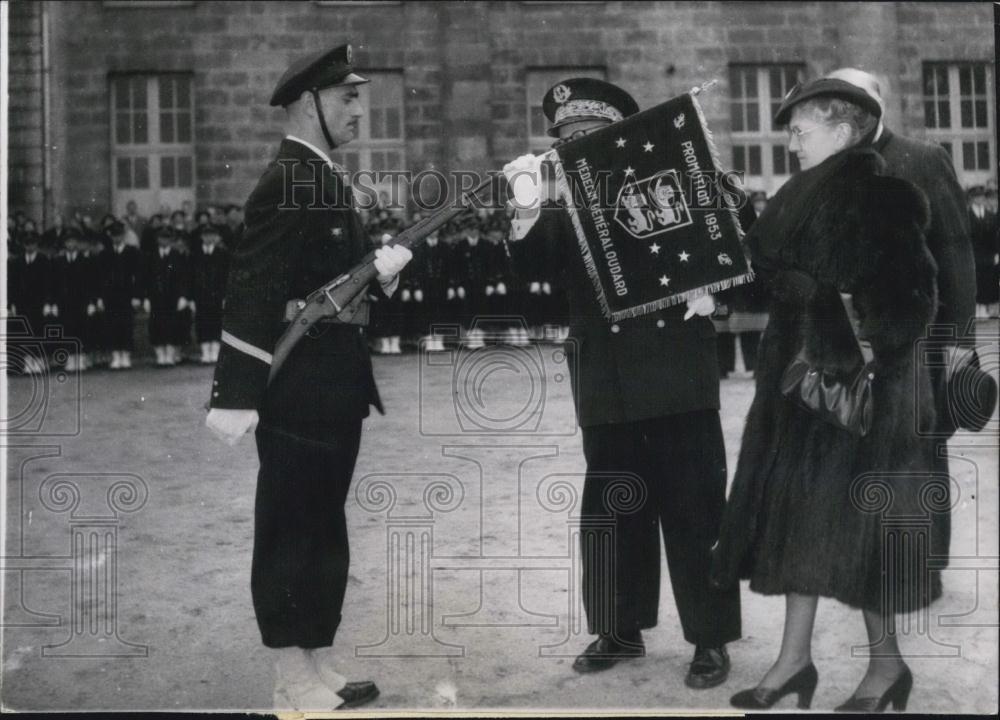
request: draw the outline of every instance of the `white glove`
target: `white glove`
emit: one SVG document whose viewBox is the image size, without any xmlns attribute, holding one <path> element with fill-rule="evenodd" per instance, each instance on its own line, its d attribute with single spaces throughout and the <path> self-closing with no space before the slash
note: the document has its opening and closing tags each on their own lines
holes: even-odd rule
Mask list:
<svg viewBox="0 0 1000 720">
<path fill-rule="evenodd" d="M 551 286 L 549 282 L 543 282 L 542 285 L 542 290 L 544 294 L 549 295 L 551 294 Z"/>
<path fill-rule="evenodd" d="M 99 298 L 96 303 L 97 307 L 98 310 L 102 312 L 105 310 L 105 306 L 103 300 L 104 299 Z"/>
<path fill-rule="evenodd" d="M 491 285 L 487 285 L 485 288 L 485 294 L 488 296 L 492 296 L 494 293 L 494 287 Z"/>
<path fill-rule="evenodd" d="M 52 306 L 49 304 L 44 304 L 43 309 L 43 316 L 48 316 L 52 315 Z"/>
<path fill-rule="evenodd" d="M 254 429 L 260 419 L 256 410 L 211 408 L 206 418 L 206 426 L 230 446 L 235 445 L 243 435 Z"/>
<path fill-rule="evenodd" d="M 503 168 L 504 174 L 510 186 L 514 199 L 514 207 L 518 210 L 530 210 L 538 208 L 541 202 L 541 176 L 540 169 L 542 161 L 542 156 L 525 154 L 506 164 Z"/>
<path fill-rule="evenodd" d="M 710 316 L 715 312 L 716 306 L 712 295 L 707 294 L 698 297 L 693 300 L 687 300 L 687 310 L 684 316 L 684 320 L 688 320 L 696 315 L 701 316 Z"/>
<path fill-rule="evenodd" d="M 541 285 L 538 281 L 534 281 L 530 283 L 529 292 L 531 294 L 536 294 L 534 295 L 540 294 L 541 290 Z"/>
<path fill-rule="evenodd" d="M 417 302 L 422 302 L 424 297 L 421 289 L 416 289 L 413 294 L 414 300 Z"/>
<path fill-rule="evenodd" d="M 16 305 L 12 304 L 9 305 L 10 309 L 10 314 L 12 315 L 16 315 L 17 313 Z"/>
<path fill-rule="evenodd" d="M 143 305 L 142 301 L 138 298 L 132 298 L 131 303 L 134 310 L 138 310 Z"/>
<path fill-rule="evenodd" d="M 400 298 L 402 302 L 406 302 L 410 301 L 411 297 L 411 293 L 409 289 L 402 289 Z"/>
<path fill-rule="evenodd" d="M 453 300 L 456 296 L 456 292 L 454 288 L 449 287 L 447 290 L 447 300 Z"/>
<path fill-rule="evenodd" d="M 145 299 L 144 301 L 143 299 L 142 305 L 143 309 L 147 314 L 151 312 L 151 302 L 149 299 Z"/>
<path fill-rule="evenodd" d="M 92 316 L 96 313 L 97 309 L 96 305 L 93 303 L 89 303 L 86 311 L 88 316 Z"/>
<path fill-rule="evenodd" d="M 375 250 L 375 257 L 374 264 L 382 282 L 386 282 L 399 273 L 412 258 L 412 253 L 409 249 L 401 245 L 387 245 Z"/>
<path fill-rule="evenodd" d="M 502 295 L 506 295 L 506 288 L 505 283 L 499 282 L 496 287 L 497 294 Z"/>
<path fill-rule="evenodd" d="M 186 298 L 180 297 L 177 303 L 177 311 L 182 311 L 187 308 L 188 302 Z"/>
<path fill-rule="evenodd" d="M 459 299 L 463 299 L 466 297 L 466 293 L 465 288 L 461 286 L 457 288 L 457 295 Z"/>
</svg>

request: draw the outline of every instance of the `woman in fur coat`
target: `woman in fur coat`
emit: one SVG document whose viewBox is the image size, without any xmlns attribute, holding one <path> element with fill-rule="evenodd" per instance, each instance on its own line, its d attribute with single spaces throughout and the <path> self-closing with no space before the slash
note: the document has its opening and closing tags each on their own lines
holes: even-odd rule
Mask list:
<svg viewBox="0 0 1000 720">
<path fill-rule="evenodd" d="M 869 669 L 851 698 L 836 710 L 883 711 L 888 703 L 904 709 L 913 679 L 901 657 L 895 636 L 895 615 L 924 607 L 941 596 L 940 570 L 949 550 L 949 479 L 932 476 L 932 444 L 915 432 L 934 410 L 927 368 L 917 361 L 916 344 L 937 311 L 936 266 L 923 240 L 928 218 L 926 199 L 912 183 L 883 176 L 884 161 L 869 145 L 881 111 L 876 103 L 844 82 L 824 78 L 795 88 L 781 105 L 775 122 L 789 125 L 789 150 L 798 154 L 803 170 L 783 186 L 748 232 L 747 243 L 758 279 L 769 287 L 770 317 L 759 352 L 755 397 L 747 417 L 739 459 L 714 557 L 713 580 L 722 587 L 749 578 L 751 591 L 786 597 L 785 627 L 779 658 L 755 687 L 732 696 L 734 707 L 763 709 L 794 692 L 801 708 L 808 708 L 819 677 L 809 652 L 818 596 L 830 597 L 862 610 L 870 642 Z M 794 404 L 780 393 L 781 375 L 802 348 L 812 366 L 854 377 L 864 362 L 840 294 L 851 294 L 861 339 L 870 341 L 874 356 L 873 423 L 865 437 L 859 437 Z"/>
</svg>

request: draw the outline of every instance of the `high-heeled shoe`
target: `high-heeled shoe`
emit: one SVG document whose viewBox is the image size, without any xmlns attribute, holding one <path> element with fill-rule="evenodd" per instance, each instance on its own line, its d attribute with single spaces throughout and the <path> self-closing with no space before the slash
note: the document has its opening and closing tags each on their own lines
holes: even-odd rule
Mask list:
<svg viewBox="0 0 1000 720">
<path fill-rule="evenodd" d="M 730 701 L 734 707 L 742 709 L 766 709 L 771 707 L 785 696 L 792 693 L 798 693 L 798 709 L 809 709 L 818 681 L 818 673 L 813 663 L 810 663 L 792 676 L 779 689 L 772 689 L 760 687 L 744 690 L 733 695 Z"/>
<path fill-rule="evenodd" d="M 906 710 L 907 703 L 913 684 L 913 677 L 909 667 L 904 664 L 904 671 L 881 696 L 861 698 L 852 697 L 846 702 L 835 708 L 835 712 L 883 713 L 891 701 L 894 710 L 902 712 Z"/>
</svg>

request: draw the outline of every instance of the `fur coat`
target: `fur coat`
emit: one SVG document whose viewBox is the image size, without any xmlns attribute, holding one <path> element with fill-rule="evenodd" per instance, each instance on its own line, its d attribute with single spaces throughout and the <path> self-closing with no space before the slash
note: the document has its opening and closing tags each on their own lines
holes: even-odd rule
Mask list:
<svg viewBox="0 0 1000 720">
<path fill-rule="evenodd" d="M 759 349 L 755 397 L 746 420 L 739 459 L 714 556 L 713 581 L 722 587 L 747 577 L 752 590 L 766 594 L 798 593 L 834 597 L 852 606 L 889 612 L 906 612 L 926 605 L 941 594 L 939 569 L 948 558 L 950 481 L 933 475 L 933 442 L 920 436 L 915 428 L 932 426 L 934 407 L 929 376 L 918 355 L 919 341 L 937 311 L 936 266 L 923 238 L 929 215 L 924 194 L 908 182 L 884 176 L 884 161 L 870 148 L 849 149 L 792 178 L 771 201 L 746 238 L 758 280 L 766 284 L 771 295 L 770 320 Z M 778 390 L 782 374 L 801 347 L 814 365 L 851 375 L 858 369 L 862 357 L 838 293 L 850 293 L 860 322 L 859 336 L 871 342 L 875 363 L 873 427 L 865 438 L 857 438 L 791 403 Z"/>
</svg>

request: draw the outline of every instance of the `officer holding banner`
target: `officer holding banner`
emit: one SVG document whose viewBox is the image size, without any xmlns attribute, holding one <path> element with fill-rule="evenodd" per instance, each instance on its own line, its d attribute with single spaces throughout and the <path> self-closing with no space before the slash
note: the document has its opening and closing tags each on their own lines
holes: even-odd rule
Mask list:
<svg viewBox="0 0 1000 720">
<path fill-rule="evenodd" d="M 279 650 L 275 707 L 314 711 L 362 705 L 379 695 L 373 681 L 351 682 L 334 670 L 329 652 L 339 625 L 348 576 L 349 551 L 344 507 L 360 444 L 362 422 L 372 404 L 381 411 L 365 335 L 367 316 L 364 306 L 352 307 L 350 316 L 327 316 L 296 344 L 283 367 L 269 384 L 270 365 L 277 340 L 308 294 L 354 266 L 371 248 L 354 205 L 346 173 L 329 159 L 328 152 L 356 138 L 362 109 L 357 86 L 368 81 L 353 72 L 351 45 L 342 45 L 295 62 L 281 77 L 269 104 L 286 109 L 286 136 L 246 203 L 244 231 L 232 250 L 219 358 L 213 382 L 207 425 L 232 444 L 255 426 L 260 469 L 257 481 L 251 591 L 263 645 Z M 376 291 L 391 295 L 411 254 L 407 248 L 387 246 L 375 251 Z"/>
<path fill-rule="evenodd" d="M 719 414 L 719 379 L 712 296 L 705 294 L 680 305 L 614 322 L 607 320 L 598 302 L 567 211 L 552 203 L 542 203 L 539 190 L 541 157 L 525 155 L 503 168 L 512 188 L 516 211 L 510 239 L 532 245 L 537 251 L 515 253 L 523 262 L 549 254 L 559 259 L 559 271 L 568 293 L 571 325 L 567 352 L 587 468 L 582 503 L 583 598 L 590 632 L 599 636 L 576 659 L 573 668 L 581 674 L 608 669 L 619 661 L 645 654 L 641 631 L 657 624 L 660 580 L 659 532 L 663 532 L 671 581 L 685 639 L 695 647 L 685 683 L 692 688 L 708 688 L 724 682 L 730 669 L 725 644 L 741 637 L 739 589 L 717 590 L 709 584 L 710 550 L 716 539 L 726 491 L 726 460 Z M 557 145 L 639 112 L 636 102 L 626 91 L 602 80 L 575 78 L 558 83 L 544 96 L 543 107 Z M 597 526 L 614 519 L 613 551 L 606 552 Z"/>
</svg>

